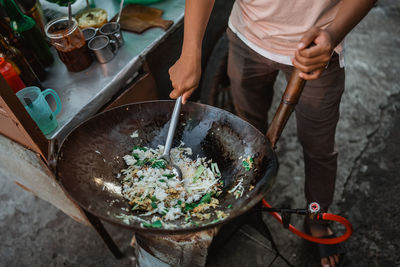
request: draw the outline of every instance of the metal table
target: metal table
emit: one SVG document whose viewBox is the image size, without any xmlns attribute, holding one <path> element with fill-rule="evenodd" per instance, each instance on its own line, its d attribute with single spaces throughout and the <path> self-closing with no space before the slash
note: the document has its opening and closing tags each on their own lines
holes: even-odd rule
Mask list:
<svg viewBox="0 0 400 267">
<path fill-rule="evenodd" d="M 68 72 L 65 66 L 59 59 L 56 52 L 52 47 L 55 59 L 54 63 L 48 70 L 47 79 L 42 83 L 44 87 L 53 89 L 59 94 L 62 104 L 62 110 L 57 118 L 59 124 L 57 129 L 53 132 L 47 135 L 47 139 L 57 139 L 61 141 L 78 125 L 93 115 L 127 84 L 131 81 L 135 74 L 141 67 L 147 53 L 171 33 L 183 20 L 185 0 L 162 0 L 161 2 L 152 4 L 150 6 L 164 10 L 163 19 L 175 21 L 174 24 L 166 31 L 160 28 L 153 28 L 148 30 L 141 34 L 136 34 L 131 32 L 123 31 L 123 35 L 125 43 L 111 61 L 105 64 L 100 64 L 94 60 L 91 66 L 87 69 L 77 73 Z M 119 5 L 119 1 L 113 0 L 96 0 L 96 6 L 107 10 L 109 20 L 118 13 Z"/>
</svg>

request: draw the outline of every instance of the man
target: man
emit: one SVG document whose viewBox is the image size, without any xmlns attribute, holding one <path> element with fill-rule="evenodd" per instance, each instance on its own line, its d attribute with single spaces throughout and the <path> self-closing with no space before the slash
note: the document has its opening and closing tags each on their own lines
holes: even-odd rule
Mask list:
<svg viewBox="0 0 400 267">
<path fill-rule="evenodd" d="M 295 110 L 296 116 L 298 138 L 303 148 L 305 168 L 305 191 L 307 202 L 318 201 L 323 210 L 327 210 L 333 198 L 337 166 L 337 153 L 335 149 L 335 133 L 339 115 L 339 105 L 344 88 L 343 49 L 342 41 L 350 31 L 371 9 L 375 0 L 236 0 L 229 21 L 228 35 L 229 41 L 228 72 L 231 83 L 231 90 L 236 111 L 239 116 L 256 126 L 260 131 L 265 132 L 267 128 L 267 113 L 271 103 L 273 92 L 273 87 L 278 71 L 283 71 L 288 79 L 294 66 L 302 72 L 298 75 L 308 81 Z M 169 70 L 170 78 L 174 89 L 169 96 L 174 99 L 181 95 L 184 104 L 198 86 L 201 74 L 201 51 L 203 35 L 214 3 L 214 0 L 186 0 L 183 44 L 180 58 Z M 334 234 L 328 225 L 307 221 L 307 227 L 313 236 L 326 237 Z M 340 252 L 336 250 L 320 252 L 321 266 L 336 266 L 340 261 Z M 320 246 L 324 251 L 328 246 Z"/>
</svg>

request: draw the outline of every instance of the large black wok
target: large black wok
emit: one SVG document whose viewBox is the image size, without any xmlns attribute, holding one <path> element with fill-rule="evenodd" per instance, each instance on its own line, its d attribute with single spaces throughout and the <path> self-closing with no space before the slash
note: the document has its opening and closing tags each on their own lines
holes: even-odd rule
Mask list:
<svg viewBox="0 0 400 267">
<path fill-rule="evenodd" d="M 219 198 L 221 208 L 229 214 L 229 218 L 217 222 L 213 216 L 210 220 L 198 221 L 190 227 L 183 228 L 184 219 L 173 221 L 177 228 L 171 229 L 144 228 L 136 221 L 125 222 L 121 215 L 130 215 L 128 201 L 121 196 L 121 185 L 117 175 L 126 166 L 122 157 L 131 153 L 133 146 L 138 145 L 152 147 L 165 143 L 170 119 L 174 104 L 174 101 L 158 101 L 133 104 L 120 107 L 101 113 L 85 122 L 75 129 L 62 144 L 57 158 L 56 169 L 57 177 L 68 194 L 86 211 L 102 219 L 131 229 L 137 232 L 143 231 L 169 234 L 203 230 L 228 221 L 247 211 L 259 202 L 274 182 L 276 176 L 278 163 L 273 147 L 295 103 L 286 94 L 268 133 L 269 139 L 251 125 L 233 114 L 211 106 L 195 103 L 187 103 L 182 108 L 173 146 L 177 146 L 182 142 L 193 150 L 193 157 L 202 156 L 217 162 L 224 181 L 224 192 Z M 243 196 L 237 199 L 232 194 L 226 193 L 242 179 L 245 190 Z M 242 158 L 249 156 L 254 157 L 254 168 L 247 172 L 242 165 Z M 296 92 L 303 86 L 302 80 L 292 79 L 287 89 L 294 88 Z M 131 138 L 130 135 L 137 129 L 140 138 Z M 254 186 L 253 190 L 249 191 L 250 186 Z"/>
</svg>

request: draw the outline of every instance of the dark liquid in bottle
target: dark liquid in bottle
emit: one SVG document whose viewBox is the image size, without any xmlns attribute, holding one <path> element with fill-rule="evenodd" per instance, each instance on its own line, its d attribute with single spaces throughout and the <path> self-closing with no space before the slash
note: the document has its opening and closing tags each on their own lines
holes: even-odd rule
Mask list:
<svg viewBox="0 0 400 267">
<path fill-rule="evenodd" d="M 59 57 L 61 60 L 66 66 L 69 72 L 78 72 L 83 70 L 87 68 L 91 65 L 93 59 L 89 53 L 89 51 L 87 46 L 86 44 L 82 46 L 82 47 L 74 49 L 70 51 L 64 52 L 57 50 Z"/>
<path fill-rule="evenodd" d="M 40 62 L 44 67 L 50 66 L 53 63 L 54 59 L 51 53 L 48 45 L 46 42 L 37 26 L 35 24 L 35 26 L 28 30 L 20 33 L 25 44 L 29 44 L 35 54 Z"/>
</svg>

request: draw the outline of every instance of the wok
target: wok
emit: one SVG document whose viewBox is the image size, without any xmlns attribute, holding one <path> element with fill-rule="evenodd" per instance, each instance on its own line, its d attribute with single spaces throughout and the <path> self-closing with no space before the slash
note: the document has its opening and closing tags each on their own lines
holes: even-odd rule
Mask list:
<svg viewBox="0 0 400 267">
<path fill-rule="evenodd" d="M 122 156 L 130 154 L 134 145 L 153 147 L 165 143 L 174 101 L 159 101 L 138 103 L 123 106 L 98 114 L 80 125 L 65 139 L 60 148 L 56 161 L 56 175 L 66 192 L 86 211 L 109 222 L 131 229 L 136 232 L 148 232 L 168 234 L 186 233 L 211 228 L 231 220 L 247 211 L 260 201 L 274 182 L 278 166 L 277 158 L 273 148 L 299 96 L 304 83 L 294 72 L 266 137 L 249 123 L 226 111 L 207 105 L 189 102 L 183 106 L 176 131 L 173 146 L 177 146 L 182 142 L 193 150 L 193 157 L 200 156 L 217 162 L 224 182 L 223 193 L 218 197 L 221 209 L 230 215 L 221 222 L 212 217 L 208 220 L 197 220 L 191 227 L 181 227 L 185 223 L 184 218 L 174 221 L 175 229 L 144 228 L 138 221 L 126 221 L 120 215 L 131 215 L 128 202 L 121 194 L 121 185 L 117 176 L 120 171 L 126 167 Z M 243 196 L 237 199 L 227 192 L 241 180 L 243 180 L 244 191 Z M 248 156 L 254 157 L 254 168 L 247 172 L 242 165 L 242 158 Z M 134 139 L 129 136 L 137 129 L 139 137 Z M 249 190 L 252 185 L 255 189 Z"/>
</svg>

